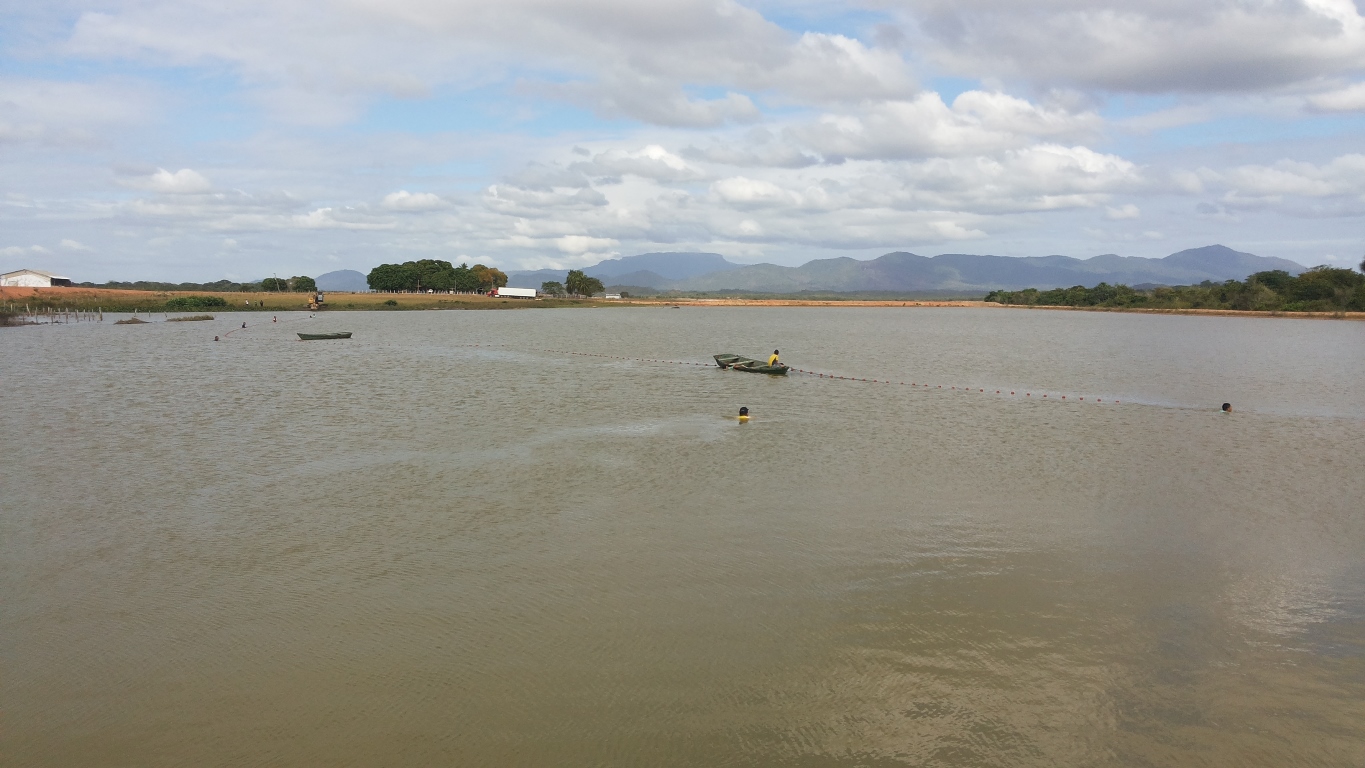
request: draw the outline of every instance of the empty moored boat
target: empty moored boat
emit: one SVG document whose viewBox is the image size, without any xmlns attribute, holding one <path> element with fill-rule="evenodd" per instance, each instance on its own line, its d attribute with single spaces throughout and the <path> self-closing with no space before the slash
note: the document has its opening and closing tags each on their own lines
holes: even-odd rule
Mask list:
<svg viewBox="0 0 1365 768">
<path fill-rule="evenodd" d="M 348 339 L 352 337 L 352 332 L 342 332 L 317 334 L 301 333 L 297 334 L 301 340 L 318 340 L 341 339 Z"/>
</svg>

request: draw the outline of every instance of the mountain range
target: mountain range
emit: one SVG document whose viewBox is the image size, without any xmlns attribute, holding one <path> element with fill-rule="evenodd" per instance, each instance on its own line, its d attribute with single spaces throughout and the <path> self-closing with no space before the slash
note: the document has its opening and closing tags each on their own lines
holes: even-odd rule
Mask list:
<svg viewBox="0 0 1365 768">
<path fill-rule="evenodd" d="M 667 291 L 793 293 L 805 291 L 846 292 L 944 292 L 979 293 L 997 289 L 1050 288 L 1083 285 L 1090 288 L 1102 282 L 1134 286 L 1195 284 L 1205 281 L 1240 280 L 1255 272 L 1278 269 L 1297 275 L 1306 268 L 1296 262 L 1237 251 L 1219 244 L 1181 251 L 1159 259 L 1104 254 L 1083 260 L 1064 256 L 1018 257 L 945 253 L 932 258 L 898 251 L 870 260 L 839 258 L 814 260 L 795 268 L 769 264 L 739 265 L 713 253 L 653 253 L 608 260 L 583 270 L 610 286 L 628 286 Z M 543 281 L 563 281 L 567 271 L 540 270 L 509 274 L 509 286 L 539 288 Z"/>
<path fill-rule="evenodd" d="M 745 266 L 728 261 L 720 253 L 662 252 L 645 254 L 602 261 L 583 270 L 588 276 L 601 279 L 604 283 L 664 289 L 668 285 L 741 269 Z M 509 287 L 539 288 L 543 281 L 565 281 L 566 270 L 545 270 L 509 273 Z"/>
</svg>

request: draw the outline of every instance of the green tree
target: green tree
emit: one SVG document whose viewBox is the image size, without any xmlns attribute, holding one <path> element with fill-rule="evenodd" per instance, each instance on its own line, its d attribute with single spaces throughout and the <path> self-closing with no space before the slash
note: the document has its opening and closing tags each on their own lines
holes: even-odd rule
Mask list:
<svg viewBox="0 0 1365 768">
<path fill-rule="evenodd" d="M 411 289 L 422 291 L 430 289 L 441 291 L 452 290 L 455 285 L 454 267 L 447 261 L 425 259 L 404 264 L 409 266 L 416 278 L 416 285 Z"/>
<path fill-rule="evenodd" d="M 396 264 L 384 264 L 372 269 L 366 279 L 372 290 L 387 291 L 424 291 L 428 289 L 442 291 L 458 289 L 459 271 L 447 261 L 424 259 Z"/>
<path fill-rule="evenodd" d="M 565 290 L 563 284 L 557 281 L 547 281 L 542 283 L 541 288 L 542 293 L 552 296 L 564 296 Z"/>
<path fill-rule="evenodd" d="M 463 263 L 454 270 L 455 290 L 468 293 L 479 291 L 479 282 L 472 269 L 467 264 Z"/>
<path fill-rule="evenodd" d="M 579 296 L 590 296 L 605 291 L 603 284 L 599 279 L 588 276 L 580 270 L 570 270 L 566 279 L 565 288 L 569 294 Z"/>
<path fill-rule="evenodd" d="M 272 277 L 262 280 L 261 285 L 261 289 L 265 291 L 289 291 L 288 281 Z"/>
<path fill-rule="evenodd" d="M 580 270 L 569 270 L 565 282 L 565 287 L 568 294 L 577 296 L 582 294 L 583 286 L 583 282 L 587 276 Z"/>
<path fill-rule="evenodd" d="M 1268 288 L 1277 293 L 1282 293 L 1296 278 L 1283 270 L 1271 270 L 1252 274 L 1247 279 L 1248 283 L 1255 282 Z"/>
<path fill-rule="evenodd" d="M 288 283 L 292 291 L 297 292 L 314 292 L 318 289 L 313 278 L 308 276 L 294 276 L 289 279 Z"/>
<path fill-rule="evenodd" d="M 407 266 L 402 264 L 381 264 L 371 270 L 367 277 L 367 283 L 372 290 L 379 291 L 392 291 L 411 290 L 416 283 L 415 277 Z"/>
</svg>

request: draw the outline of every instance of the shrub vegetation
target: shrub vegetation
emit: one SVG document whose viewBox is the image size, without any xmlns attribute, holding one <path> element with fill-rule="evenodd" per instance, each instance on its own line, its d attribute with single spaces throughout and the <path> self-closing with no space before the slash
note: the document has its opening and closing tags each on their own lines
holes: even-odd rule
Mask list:
<svg viewBox="0 0 1365 768">
<path fill-rule="evenodd" d="M 1353 270 L 1319 266 L 1308 270 L 1296 277 L 1282 270 L 1255 273 L 1243 281 L 1233 280 L 1221 283 L 1206 281 L 1198 285 L 1136 289 L 1123 285 L 1100 284 L 1092 288 L 1080 286 L 1048 290 L 992 291 L 984 300 L 1009 305 L 1181 309 L 1220 309 L 1299 312 L 1365 311 L 1365 276 Z"/>
<path fill-rule="evenodd" d="M 227 307 L 227 302 L 224 298 L 217 296 L 179 296 L 167 300 L 164 305 L 166 311 L 187 311 Z"/>
</svg>

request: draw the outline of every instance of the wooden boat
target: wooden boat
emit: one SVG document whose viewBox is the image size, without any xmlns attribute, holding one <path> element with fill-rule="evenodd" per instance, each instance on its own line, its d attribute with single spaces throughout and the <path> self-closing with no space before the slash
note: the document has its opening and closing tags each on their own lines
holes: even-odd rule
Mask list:
<svg viewBox="0 0 1365 768">
<path fill-rule="evenodd" d="M 764 373 L 776 375 L 785 375 L 789 369 L 787 365 L 779 364 L 770 366 L 761 361 L 729 353 L 713 355 L 719 367 L 749 372 Z"/>
<path fill-rule="evenodd" d="M 348 339 L 352 337 L 352 332 L 342 332 L 317 334 L 301 333 L 297 334 L 301 340 L 319 340 L 342 339 Z"/>
</svg>

